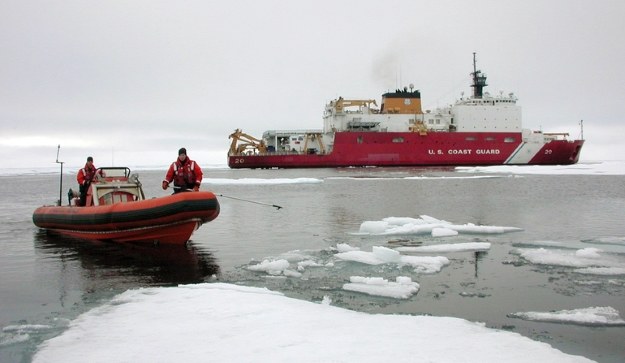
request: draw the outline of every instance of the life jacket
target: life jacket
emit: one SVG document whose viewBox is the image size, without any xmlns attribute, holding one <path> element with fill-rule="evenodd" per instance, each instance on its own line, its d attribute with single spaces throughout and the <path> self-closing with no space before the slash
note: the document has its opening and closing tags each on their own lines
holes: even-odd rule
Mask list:
<svg viewBox="0 0 625 363">
<path fill-rule="evenodd" d="M 196 182 L 195 167 L 195 161 L 189 160 L 188 157 L 182 165 L 178 159 L 173 165 L 174 171 L 174 176 L 173 180 L 175 186 L 188 188 L 190 189 L 194 187 Z"/>
<path fill-rule="evenodd" d="M 92 164 L 90 168 L 87 164 L 85 167 L 79 170 L 77 177 L 77 180 L 80 185 L 83 185 L 85 181 L 92 182 L 96 173 L 96 168 Z"/>
</svg>

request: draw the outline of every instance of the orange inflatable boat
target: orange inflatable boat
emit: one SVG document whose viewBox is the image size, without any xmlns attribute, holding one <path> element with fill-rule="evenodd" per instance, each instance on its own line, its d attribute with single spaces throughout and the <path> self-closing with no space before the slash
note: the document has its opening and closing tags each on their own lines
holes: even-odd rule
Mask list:
<svg viewBox="0 0 625 363">
<path fill-rule="evenodd" d="M 76 206 L 76 197 L 70 189 L 69 206 L 45 206 L 37 208 L 33 214 L 33 222 L 38 227 L 62 234 L 85 239 L 121 242 L 163 244 L 185 244 L 195 230 L 203 224 L 216 218 L 219 214 L 220 208 L 216 196 L 210 192 L 183 192 L 168 196 L 150 199 L 145 199 L 141 185 L 136 174 L 130 175 L 130 168 L 100 168 L 106 176 L 93 181 L 88 191 L 85 207 Z"/>
</svg>

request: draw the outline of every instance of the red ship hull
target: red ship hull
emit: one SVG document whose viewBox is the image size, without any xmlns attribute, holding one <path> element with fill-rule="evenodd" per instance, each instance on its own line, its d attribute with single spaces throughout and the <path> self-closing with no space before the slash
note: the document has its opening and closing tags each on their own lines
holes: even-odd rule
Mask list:
<svg viewBox="0 0 625 363">
<path fill-rule="evenodd" d="M 424 135 L 414 132 L 336 132 L 333 150 L 327 154 L 306 154 L 272 153 L 245 155 L 229 155 L 228 160 L 229 168 L 307 168 L 365 166 L 442 166 L 527 165 L 565 165 L 577 163 L 584 140 L 554 140 L 538 145 L 522 142 L 522 133 L 502 133 L 432 132 Z"/>
</svg>

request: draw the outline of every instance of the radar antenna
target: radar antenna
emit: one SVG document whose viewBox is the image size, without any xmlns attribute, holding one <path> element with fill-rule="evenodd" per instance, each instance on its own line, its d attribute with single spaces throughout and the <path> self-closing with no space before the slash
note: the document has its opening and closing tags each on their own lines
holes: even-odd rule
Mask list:
<svg viewBox="0 0 625 363">
<path fill-rule="evenodd" d="M 483 94 L 483 87 L 487 86 L 486 79 L 486 74 L 484 74 L 479 70 L 477 70 L 476 63 L 476 54 L 477 53 L 473 52 L 473 62 L 474 70 L 471 74 L 473 78 L 473 84 L 470 86 L 475 89 L 473 91 L 473 96 L 476 98 L 482 98 Z"/>
</svg>

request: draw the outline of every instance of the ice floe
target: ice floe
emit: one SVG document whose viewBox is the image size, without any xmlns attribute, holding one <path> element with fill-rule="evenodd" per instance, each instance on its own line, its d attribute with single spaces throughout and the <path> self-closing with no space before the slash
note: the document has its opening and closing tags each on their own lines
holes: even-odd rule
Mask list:
<svg viewBox="0 0 625 363">
<path fill-rule="evenodd" d="M 612 307 L 591 307 L 571 310 L 564 310 L 552 312 L 518 312 L 507 315 L 510 317 L 517 318 L 526 320 L 546 322 L 565 323 L 585 325 L 612 325 L 621 326 L 625 325 L 625 321 L 620 316 L 618 311 Z"/>
<path fill-rule="evenodd" d="M 272 260 L 266 259 L 259 263 L 248 266 L 247 269 L 251 271 L 264 272 L 270 275 L 275 275 L 273 276 L 281 275 L 293 277 L 300 277 L 302 274 L 294 270 L 290 269 L 290 263 L 286 259 Z"/>
<path fill-rule="evenodd" d="M 440 272 L 442 268 L 450 263 L 449 258 L 442 256 L 407 256 L 401 255 L 398 251 L 388 248 L 380 246 L 373 246 L 371 252 L 367 252 L 358 250 L 338 253 L 334 257 L 344 261 L 349 261 L 372 265 L 377 265 L 389 263 L 397 264 L 400 267 L 407 265 L 414 267 L 416 273 L 433 273 Z"/>
<path fill-rule="evenodd" d="M 487 242 L 470 242 L 466 243 L 446 244 L 433 245 L 419 246 L 401 246 L 394 249 L 401 252 L 412 252 L 429 253 L 433 252 L 437 253 L 454 252 L 481 251 L 485 251 L 490 249 L 491 244 Z"/>
<path fill-rule="evenodd" d="M 404 179 L 413 180 L 419 180 L 440 179 L 485 179 L 500 178 L 503 176 L 493 175 L 475 175 L 473 176 L 425 176 L 407 177 Z"/>
<path fill-rule="evenodd" d="M 245 267 L 248 271 L 261 272 L 274 276 L 301 277 L 305 269 L 321 267 L 330 268 L 334 267 L 335 261 L 360 263 L 370 265 L 394 264 L 399 268 L 406 266 L 413 267 L 415 272 L 428 274 L 440 272 L 442 268 L 450 263 L 449 258 L 442 256 L 408 256 L 400 254 L 397 250 L 381 246 L 373 246 L 371 252 L 364 251 L 346 244 L 337 244 L 335 248 L 329 249 L 337 252 L 325 258 L 316 259 L 309 255 L 309 252 L 295 251 L 288 252 L 275 258 L 267 258 L 259 262 L 254 261 Z M 474 249 L 482 245 L 470 244 Z M 443 250 L 449 251 L 455 248 L 451 246 Z M 461 250 L 472 250 L 466 246 Z"/>
<path fill-rule="evenodd" d="M 556 241 L 548 240 L 526 241 L 512 243 L 514 247 L 531 248 L 542 247 L 550 249 L 571 249 L 576 250 L 588 248 L 598 248 L 604 252 L 609 252 L 619 254 L 625 254 L 625 244 L 611 243 L 606 241 L 616 241 L 616 238 L 608 240 L 599 239 L 585 240 L 576 240 Z"/>
<path fill-rule="evenodd" d="M 344 243 L 340 243 L 336 245 L 336 249 L 338 252 L 342 252 L 355 251 L 360 250 L 358 249 L 360 248 L 351 246 L 348 244 Z"/>
<path fill-rule="evenodd" d="M 256 288 L 220 283 L 200 284 L 138 289 L 126 291 L 108 302 L 81 315 L 62 334 L 43 343 L 32 359 L 33 363 L 52 362 L 72 363 L 77 362 L 103 363 L 120 362 L 245 362 L 256 361 L 279 362 L 404 362 L 411 361 L 434 362 L 591 362 L 587 358 L 565 354 L 546 343 L 534 341 L 513 332 L 490 329 L 481 324 L 457 318 L 446 317 L 370 314 L 344 309 L 329 305 L 329 299 L 320 304 L 286 297 L 282 294 L 263 288 Z"/>
<path fill-rule="evenodd" d="M 513 227 L 497 226 L 477 225 L 470 223 L 459 225 L 444 220 L 440 220 L 426 215 L 421 215 L 420 218 L 402 217 L 391 217 L 385 218 L 380 221 L 366 221 L 361 224 L 358 234 L 365 235 L 397 235 L 430 234 L 435 237 L 440 237 L 453 236 L 459 233 L 474 234 L 499 234 L 517 231 L 521 231 L 521 228 Z"/>
<path fill-rule="evenodd" d="M 452 180 L 465 179 L 483 179 L 502 178 L 507 176 L 493 175 L 483 175 L 463 176 L 465 175 L 457 176 L 447 176 L 425 175 L 420 176 L 407 176 L 387 177 L 365 176 L 360 177 L 358 176 L 334 177 L 329 177 L 325 179 L 330 180 L 343 180 L 366 181 L 395 180 L 443 180 L 448 179 Z"/>
<path fill-rule="evenodd" d="M 609 236 L 605 236 L 607 237 L 600 237 L 593 239 L 583 240 L 582 242 L 586 243 L 603 244 L 612 245 L 625 246 L 625 237 Z"/>
<path fill-rule="evenodd" d="M 436 227 L 432 229 L 431 235 L 434 237 L 444 237 L 455 236 L 459 234 L 459 232 L 450 228 L 438 227 Z"/>
<path fill-rule="evenodd" d="M 531 174 L 554 175 L 625 175 L 625 168 L 623 168 L 623 161 L 602 161 L 604 162 L 584 163 L 580 163 L 572 165 L 555 165 L 551 166 L 537 165 L 504 165 L 494 166 L 472 167 L 456 167 L 455 171 L 470 173 L 495 173 L 518 174 Z"/>
<path fill-rule="evenodd" d="M 394 298 L 399 299 L 407 299 L 418 292 L 420 285 L 417 283 L 412 281 L 410 277 L 402 276 L 397 276 L 395 282 L 389 281 L 381 277 L 374 277 L 350 276 L 350 283 L 343 284 L 343 289 L 345 290 L 363 293 L 370 295 Z"/>
<path fill-rule="evenodd" d="M 31 335 L 34 334 L 44 332 L 53 328 L 49 325 L 35 324 L 23 324 L 21 325 L 10 325 L 3 327 L 0 333 L 0 347 L 28 341 L 31 339 Z"/>
<path fill-rule="evenodd" d="M 315 178 L 278 178 L 272 179 L 250 178 L 235 179 L 221 178 L 206 178 L 202 180 L 202 184 L 221 185 L 268 185 L 291 184 L 314 184 L 323 183 L 323 180 Z"/>
<path fill-rule="evenodd" d="M 575 269 L 573 272 L 580 274 L 593 275 L 602 275 L 606 276 L 617 275 L 625 275 L 625 267 L 621 268 L 617 267 L 590 267 L 586 268 Z"/>
<path fill-rule="evenodd" d="M 576 250 L 564 249 L 548 249 L 544 248 L 530 249 L 518 248 L 510 252 L 517 254 L 530 263 L 541 265 L 552 265 L 578 268 L 595 267 L 608 267 L 625 268 L 625 262 L 621 256 L 604 253 L 602 250 L 595 248 L 585 248 Z"/>
</svg>

